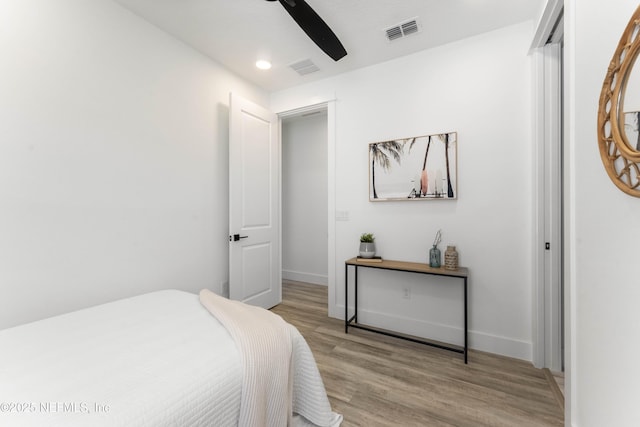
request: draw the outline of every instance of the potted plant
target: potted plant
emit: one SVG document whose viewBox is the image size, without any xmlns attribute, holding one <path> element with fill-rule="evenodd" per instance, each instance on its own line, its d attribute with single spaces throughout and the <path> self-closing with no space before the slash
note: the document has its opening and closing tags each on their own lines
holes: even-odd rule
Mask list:
<svg viewBox="0 0 640 427">
<path fill-rule="evenodd" d="M 373 258 L 375 255 L 375 236 L 371 233 L 363 233 L 360 237 L 360 244 L 359 251 L 360 257 L 365 258 Z"/>
</svg>

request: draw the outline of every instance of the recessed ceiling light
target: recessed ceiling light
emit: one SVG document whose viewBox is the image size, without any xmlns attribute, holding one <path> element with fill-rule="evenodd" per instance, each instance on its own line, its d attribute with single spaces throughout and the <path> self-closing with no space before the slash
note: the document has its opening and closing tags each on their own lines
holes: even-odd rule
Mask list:
<svg viewBox="0 0 640 427">
<path fill-rule="evenodd" d="M 271 68 L 272 66 L 271 62 L 267 60 L 258 60 L 255 65 L 256 65 L 256 67 L 262 70 L 267 70 Z"/>
</svg>

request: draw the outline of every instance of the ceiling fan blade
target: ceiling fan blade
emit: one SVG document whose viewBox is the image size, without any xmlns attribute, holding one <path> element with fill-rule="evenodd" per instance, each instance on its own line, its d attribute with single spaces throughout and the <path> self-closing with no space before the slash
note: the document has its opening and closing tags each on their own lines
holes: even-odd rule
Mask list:
<svg viewBox="0 0 640 427">
<path fill-rule="evenodd" d="M 337 61 L 348 54 L 342 44 L 334 33 L 316 12 L 303 0 L 278 0 L 301 28 L 326 54 L 336 61 Z"/>
</svg>

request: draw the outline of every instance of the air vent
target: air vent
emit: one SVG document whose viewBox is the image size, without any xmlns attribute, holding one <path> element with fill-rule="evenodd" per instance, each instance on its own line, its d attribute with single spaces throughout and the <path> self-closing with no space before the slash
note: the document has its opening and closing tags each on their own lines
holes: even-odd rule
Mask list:
<svg viewBox="0 0 640 427">
<path fill-rule="evenodd" d="M 409 20 L 396 25 L 385 29 L 386 36 L 389 41 L 393 41 L 421 31 L 417 21 L 417 18 L 413 18 Z"/>
<path fill-rule="evenodd" d="M 291 64 L 288 66 L 295 71 L 300 75 L 306 75 L 315 72 L 319 71 L 319 67 L 315 64 L 309 59 L 305 59 Z"/>
</svg>

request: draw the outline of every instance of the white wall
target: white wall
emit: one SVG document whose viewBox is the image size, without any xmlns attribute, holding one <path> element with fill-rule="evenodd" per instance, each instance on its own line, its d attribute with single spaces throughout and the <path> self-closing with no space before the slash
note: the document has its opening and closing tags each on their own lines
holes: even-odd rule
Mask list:
<svg viewBox="0 0 640 427">
<path fill-rule="evenodd" d="M 524 23 L 333 78 L 272 94 L 271 104 L 273 111 L 283 111 L 290 105 L 310 104 L 328 94 L 336 94 L 335 210 L 349 212 L 350 221 L 336 221 L 335 299 L 330 301 L 330 314 L 339 318 L 344 312 L 344 261 L 357 254 L 359 235 L 364 232 L 375 233 L 378 253 L 385 258 L 426 262 L 428 250 L 438 229 L 443 231 L 442 250 L 448 244 L 457 244 L 461 264 L 470 268 L 470 345 L 474 348 L 531 360 L 531 191 L 532 187 L 531 88 L 531 64 L 527 55 L 534 23 Z M 384 140 L 448 132 L 458 131 L 458 201 L 375 202 L 368 202 L 368 143 Z M 361 293 L 360 320 L 457 343 L 462 343 L 462 287 L 442 279 L 363 271 L 359 278 L 366 289 Z M 410 288 L 412 299 L 402 299 L 403 287 Z"/>
<path fill-rule="evenodd" d="M 267 94 L 240 80 L 209 60 L 109 0 L 60 0 L 54 1 L 12 0 L 0 2 L 0 313 L 0 329 L 95 304 L 158 289 L 173 288 L 195 291 L 205 287 L 218 291 L 228 275 L 227 227 L 228 217 L 228 92 L 234 91 L 265 105 Z"/>
<path fill-rule="evenodd" d="M 611 2 L 570 0 L 565 2 L 567 33 L 566 37 L 569 90 L 568 102 L 571 113 L 568 118 L 571 167 L 570 174 L 570 267 L 571 400 L 570 404 L 571 426 L 640 426 L 640 365 L 639 361 L 640 283 L 638 276 L 638 238 L 640 234 L 640 199 L 629 196 L 617 189 L 607 176 L 598 151 L 596 127 L 599 97 L 606 72 L 623 31 L 639 3 L 631 0 L 618 0 Z"/>
<path fill-rule="evenodd" d="M 294 280 L 317 284 L 327 285 L 328 266 L 327 247 L 328 243 L 327 200 L 327 111 L 305 116 L 300 116 L 283 120 L 282 133 L 282 257 L 283 279 Z"/>
</svg>

